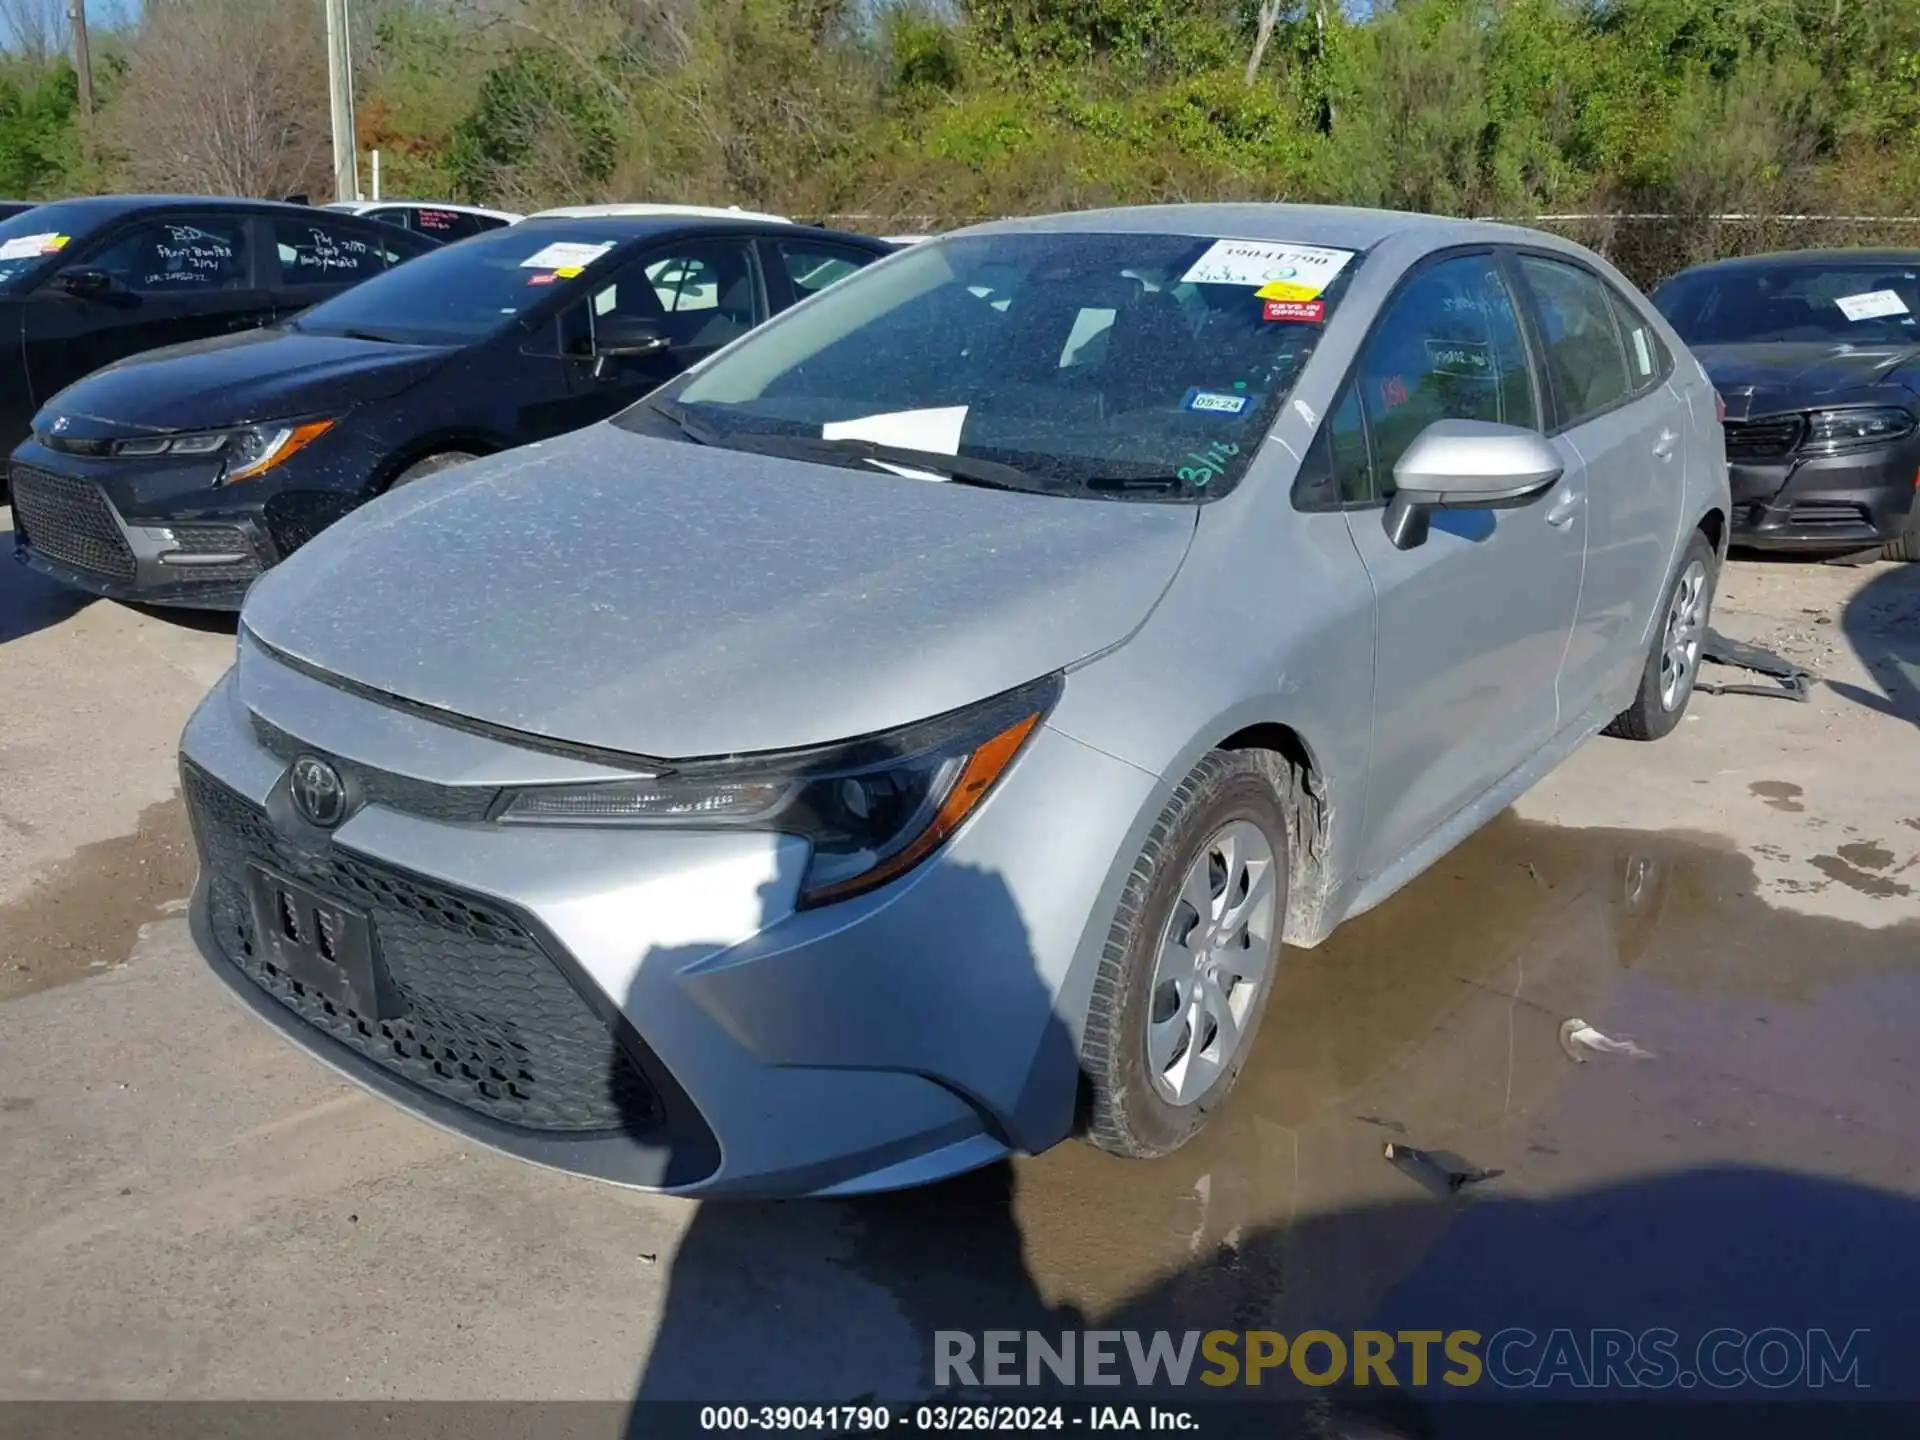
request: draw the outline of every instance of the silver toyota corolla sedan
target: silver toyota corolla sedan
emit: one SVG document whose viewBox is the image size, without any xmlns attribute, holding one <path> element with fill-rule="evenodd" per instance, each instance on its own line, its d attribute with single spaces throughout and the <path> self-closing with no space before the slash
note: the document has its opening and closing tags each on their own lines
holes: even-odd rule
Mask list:
<svg viewBox="0 0 1920 1440">
<path fill-rule="evenodd" d="M 526 1160 L 630 1185 L 691 1194 L 838 1194 L 915 1184 L 1080 1134 L 1118 1155 L 1156 1157 L 1184 1143 L 1224 1101 L 1252 1045 L 1285 944 L 1311 946 L 1409 881 L 1597 732 L 1648 740 L 1672 730 L 1689 700 L 1728 523 L 1727 475 L 1714 391 L 1676 336 L 1616 270 L 1581 248 L 1529 230 L 1400 214 L 1282 205 L 1130 209 L 995 223 L 914 245 L 796 307 L 604 425 L 447 471 L 355 512 L 259 582 L 245 606 L 236 664 L 188 725 L 181 766 L 203 864 L 191 918 L 207 960 L 256 1013 L 341 1072 L 425 1118 Z M 612 341 L 577 383 L 624 361 Z"/>
</svg>

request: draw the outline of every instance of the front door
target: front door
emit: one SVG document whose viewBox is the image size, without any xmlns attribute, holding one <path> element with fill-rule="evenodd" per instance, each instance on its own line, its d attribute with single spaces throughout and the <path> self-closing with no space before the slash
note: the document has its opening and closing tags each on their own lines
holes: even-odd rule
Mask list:
<svg viewBox="0 0 1920 1440">
<path fill-rule="evenodd" d="M 195 215 L 188 213 L 143 219 L 113 232 L 74 256 L 67 267 L 101 271 L 111 285 L 105 294 L 82 298 L 41 286 L 26 309 L 24 344 L 28 373 L 36 405 L 44 404 L 55 392 L 108 363 L 143 351 L 257 326 L 270 316 L 267 295 L 254 281 L 249 218 L 243 215 Z"/>
<path fill-rule="evenodd" d="M 1558 258 L 1523 253 L 1516 264 L 1532 307 L 1560 427 L 1586 464 L 1589 531 L 1582 598 L 1562 674 L 1563 705 L 1569 718 L 1621 692 L 1644 663 L 1646 629 L 1662 596 L 1683 509 L 1687 405 L 1666 382 L 1672 366 L 1651 326 L 1597 274 Z"/>
<path fill-rule="evenodd" d="M 1385 308 L 1328 423 L 1351 534 L 1376 592 L 1375 699 L 1362 871 L 1371 878 L 1547 745 L 1558 729 L 1557 679 L 1578 604 L 1585 542 L 1584 478 L 1578 453 L 1557 441 L 1566 472 L 1547 495 L 1520 509 L 1435 511 L 1426 541 L 1402 551 L 1388 540 L 1380 511 L 1394 490 L 1394 465 L 1421 430 L 1443 418 L 1475 419 L 1539 429 L 1542 403 L 1511 293 L 1492 253 L 1442 258 L 1411 276 Z"/>
</svg>

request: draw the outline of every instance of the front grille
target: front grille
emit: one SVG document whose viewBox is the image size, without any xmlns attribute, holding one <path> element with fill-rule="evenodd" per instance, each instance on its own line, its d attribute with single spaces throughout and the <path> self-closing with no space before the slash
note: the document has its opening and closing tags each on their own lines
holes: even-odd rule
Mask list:
<svg viewBox="0 0 1920 1440">
<path fill-rule="evenodd" d="M 330 761 L 367 802 L 427 819 L 448 823 L 477 823 L 486 820 L 499 794 L 497 787 L 442 785 L 363 766 L 308 745 L 256 713 L 248 714 L 257 741 L 268 751 L 288 764 L 302 754 L 319 754 Z"/>
<path fill-rule="evenodd" d="M 23 541 L 48 559 L 116 581 L 132 583 L 136 573 L 134 557 L 102 493 L 93 484 L 56 475 L 17 462 L 9 468 L 16 530 Z"/>
<path fill-rule="evenodd" d="M 223 581 L 240 582 L 249 581 L 260 575 L 262 567 L 245 532 L 236 527 L 226 525 L 169 523 L 167 527 L 174 536 L 172 550 L 189 555 L 240 554 L 243 559 L 219 564 L 201 563 L 173 566 L 181 580 Z"/>
<path fill-rule="evenodd" d="M 262 810 L 183 761 L 183 786 L 209 886 L 212 930 L 221 954 L 246 978 L 302 1019 L 393 1075 L 492 1120 L 540 1132 L 642 1132 L 656 1128 L 664 1117 L 658 1094 L 614 1033 L 520 921 L 502 907 L 333 847 L 317 854 L 298 849 L 279 836 Z M 255 939 L 246 883 L 249 864 L 266 864 L 369 916 L 377 952 L 398 996 L 396 1019 L 375 1020 L 316 992 L 269 962 Z"/>
<path fill-rule="evenodd" d="M 1776 459 L 1791 454 L 1801 443 L 1804 426 L 1801 416 L 1792 415 L 1745 421 L 1726 421 L 1723 425 L 1726 454 L 1730 460 Z"/>
</svg>

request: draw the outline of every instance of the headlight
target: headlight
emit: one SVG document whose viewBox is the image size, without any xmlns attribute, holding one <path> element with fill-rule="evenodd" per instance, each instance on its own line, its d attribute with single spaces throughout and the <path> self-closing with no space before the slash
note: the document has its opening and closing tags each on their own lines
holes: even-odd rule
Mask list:
<svg viewBox="0 0 1920 1440">
<path fill-rule="evenodd" d="M 523 788 L 505 792 L 492 817 L 500 823 L 698 829 L 747 829 L 795 834 L 809 841 L 812 851 L 797 901 L 802 908 L 844 899 L 879 886 L 915 867 L 955 832 L 1004 774 L 1060 694 L 1061 680 L 1054 675 L 972 707 L 881 735 L 805 751 L 698 762 L 645 778 Z"/>
<path fill-rule="evenodd" d="M 112 455 L 129 458 L 165 455 L 197 456 L 224 453 L 227 462 L 218 482 L 223 484 L 252 478 L 274 467 L 331 428 L 335 422 L 328 419 L 291 424 L 268 424 L 208 432 L 128 438 L 113 442 Z"/>
<path fill-rule="evenodd" d="M 1809 428 L 1802 449 L 1826 453 L 1879 444 L 1899 439 L 1911 433 L 1915 427 L 1914 417 L 1904 409 L 1889 407 L 1819 411 L 1813 412 L 1809 418 Z"/>
</svg>

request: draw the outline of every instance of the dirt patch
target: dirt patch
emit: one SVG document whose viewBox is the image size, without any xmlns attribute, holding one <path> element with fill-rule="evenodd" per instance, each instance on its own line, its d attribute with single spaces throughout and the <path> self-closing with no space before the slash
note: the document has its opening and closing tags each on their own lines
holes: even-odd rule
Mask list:
<svg viewBox="0 0 1920 1440">
<path fill-rule="evenodd" d="M 1749 785 L 1750 793 L 1761 799 L 1772 808 L 1785 812 L 1796 813 L 1804 811 L 1804 806 L 1800 801 L 1803 791 L 1801 786 L 1788 782 L 1766 780 L 1754 782 Z"/>
<path fill-rule="evenodd" d="M 133 834 L 84 846 L 58 865 L 22 898 L 0 908 L 0 1002 L 75 979 L 126 960 L 142 925 L 161 916 L 169 902 L 183 901 L 190 893 L 198 868 L 184 806 L 178 796 L 144 810 Z"/>
<path fill-rule="evenodd" d="M 1839 855 L 1821 855 L 1813 858 L 1809 863 L 1820 872 L 1861 893 L 1876 898 L 1894 898 L 1912 895 L 1911 887 L 1853 864 Z M 1842 846 L 1841 851 L 1864 848 L 1857 846 Z"/>
<path fill-rule="evenodd" d="M 1892 866 L 1896 858 L 1893 852 L 1878 842 L 1864 841 L 1844 844 L 1837 847 L 1837 854 L 1843 859 L 1859 868 L 1869 870 L 1883 870 Z"/>
</svg>

